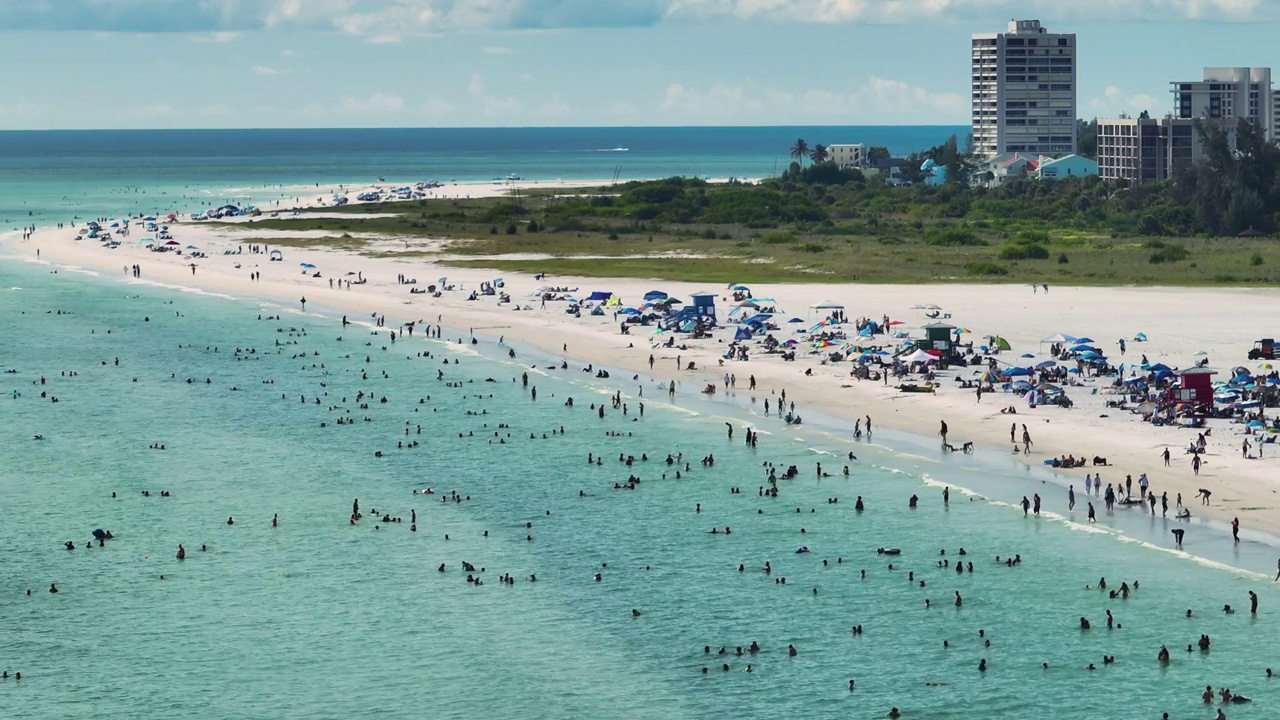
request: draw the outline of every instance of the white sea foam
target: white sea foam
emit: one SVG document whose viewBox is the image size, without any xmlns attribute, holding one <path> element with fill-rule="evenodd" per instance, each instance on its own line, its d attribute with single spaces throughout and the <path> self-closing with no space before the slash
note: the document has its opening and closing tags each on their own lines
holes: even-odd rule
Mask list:
<svg viewBox="0 0 1280 720">
<path fill-rule="evenodd" d="M 1256 579 L 1270 579 L 1269 575 L 1246 570 L 1224 563 L 1197 556 L 1176 548 L 1157 545 L 1152 543 L 1120 534 L 1116 538 L 1124 543 L 1136 544 L 1148 549 L 1164 552 L 1179 557 L 1190 560 L 1204 567 L 1231 572 L 1243 578 Z"/>
</svg>

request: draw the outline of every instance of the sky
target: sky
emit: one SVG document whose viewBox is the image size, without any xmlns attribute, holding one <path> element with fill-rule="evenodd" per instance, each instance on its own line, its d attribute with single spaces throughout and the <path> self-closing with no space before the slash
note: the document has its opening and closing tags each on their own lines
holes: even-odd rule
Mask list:
<svg viewBox="0 0 1280 720">
<path fill-rule="evenodd" d="M 1271 66 L 1280 26 L 1280 0 L 0 0 L 0 56 L 7 71 L 0 83 L 0 130 L 25 129 L 777 125 L 968 125 L 970 34 L 1003 31 L 1010 18 L 1039 19 L 1052 31 L 1078 33 L 1080 116 L 1090 117 L 1173 109 L 1169 82 L 1199 78 L 1204 66 Z"/>
</svg>

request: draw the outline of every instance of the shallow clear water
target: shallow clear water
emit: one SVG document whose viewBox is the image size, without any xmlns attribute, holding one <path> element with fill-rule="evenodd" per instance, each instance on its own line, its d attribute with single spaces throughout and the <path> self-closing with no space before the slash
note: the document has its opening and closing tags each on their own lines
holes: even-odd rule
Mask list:
<svg viewBox="0 0 1280 720">
<path fill-rule="evenodd" d="M 1236 553 L 1214 527 L 1192 526 L 1189 539 L 1209 560 L 1171 555 L 1163 522 L 1119 513 L 1091 529 L 1050 516 L 1025 518 L 1014 501 L 1039 491 L 1049 512 L 1066 513 L 1061 489 L 977 458 L 942 465 L 904 438 L 882 433 L 896 449 L 842 443 L 815 426 L 798 429 L 758 418 L 762 439 L 755 450 L 742 445 L 743 409 L 667 394 L 644 379 L 598 381 L 578 369 L 529 371 L 539 396 L 532 402 L 517 378 L 530 364 L 551 365 L 520 348 L 514 362 L 490 338 L 476 346 L 410 339 L 395 343 L 327 316 L 300 316 L 261 304 L 110 281 L 21 263 L 0 264 L 0 366 L 19 372 L 1 376 L 0 488 L 7 511 L 0 533 L 0 666 L 25 678 L 0 682 L 0 706 L 7 717 L 411 717 L 881 717 L 894 704 L 914 718 L 1210 717 L 1198 698 L 1205 684 L 1226 685 L 1257 700 L 1228 710 L 1231 719 L 1274 717 L 1280 689 L 1265 680 L 1280 599 L 1268 581 L 1274 549 L 1256 542 Z M 801 469 L 774 500 L 758 497 L 764 461 Z M 1083 588 L 1101 577 L 1142 582 L 1128 601 Z M 974 574 L 936 567 L 941 547 L 952 561 L 964 546 Z M 459 505 L 411 493 L 426 486 L 472 497 Z M 1000 503 L 955 491 L 944 508 L 938 482 L 977 489 Z M 629 414 L 590 408 L 624 389 Z M 660 460 L 680 452 L 693 466 L 680 480 Z M 103 548 L 81 547 L 96 526 L 118 536 Z M 484 569 L 480 588 L 464 582 L 463 559 Z M 1201 632 L 1213 637 L 1213 651 L 1185 653 Z M 611 489 L 632 472 L 644 479 L 635 491 Z M 757 658 L 732 656 L 754 639 L 765 649 Z M 356 496 L 367 517 L 354 527 L 346 519 Z M 620 452 L 651 458 L 628 468 L 616 460 Z M 1248 615 L 1249 589 L 1262 596 L 1259 616 Z M 1161 643 L 1174 651 L 1170 666 L 1154 662 Z M 1015 552 L 1026 561 L 1014 569 L 994 562 Z M 704 656 L 703 645 L 729 647 L 730 657 Z M 371 517 L 374 508 L 405 520 L 387 525 Z M 361 389 L 375 397 L 365 411 L 354 400 Z M 877 556 L 878 547 L 901 548 L 899 557 Z M 861 458 L 839 475 L 850 448 Z M 588 452 L 606 456 L 603 466 L 587 465 Z M 1124 628 L 1104 628 L 1107 608 Z M 1089 616 L 1094 630 L 1078 631 L 1079 616 Z M 835 476 L 817 478 L 816 461 Z"/>
</svg>

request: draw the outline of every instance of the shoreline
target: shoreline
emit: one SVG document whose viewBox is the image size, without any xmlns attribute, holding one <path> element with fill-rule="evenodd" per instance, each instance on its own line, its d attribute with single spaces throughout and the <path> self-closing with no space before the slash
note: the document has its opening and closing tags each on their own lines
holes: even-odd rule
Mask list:
<svg viewBox="0 0 1280 720">
<path fill-rule="evenodd" d="M 945 375 L 935 395 L 906 394 L 873 382 L 852 380 L 837 366 L 818 364 L 818 355 L 800 355 L 796 363 L 783 363 L 770 356 L 717 366 L 725 341 L 695 341 L 685 350 L 658 348 L 644 327 L 625 337 L 608 317 L 570 318 L 556 302 L 541 310 L 527 296 L 544 283 L 521 273 L 505 273 L 506 289 L 517 303 L 528 301 L 533 310 L 515 312 L 488 297 L 466 302 L 466 292 L 502 273 L 442 266 L 416 257 L 413 261 L 363 257 L 331 249 L 285 248 L 285 262 L 269 263 L 264 255 L 222 255 L 252 232 L 252 223 L 215 226 L 184 222 L 170 225 L 176 239 L 207 252 L 193 276 L 187 260 L 174 253 L 155 253 L 125 244 L 113 251 L 88 240 L 72 240 L 72 230 L 40 229 L 27 241 L 18 233 L 0 234 L 0 245 L 20 258 L 35 259 L 67 269 L 79 268 L 108 277 L 127 264 L 142 264 L 144 281 L 236 297 L 254 297 L 292 307 L 304 295 L 315 304 L 353 315 L 386 314 L 388 330 L 415 321 L 504 336 L 556 356 L 676 381 L 686 395 L 710 383 L 722 388 L 724 374 L 756 376 L 760 391 L 734 390 L 741 397 L 776 400 L 783 389 L 803 416 L 807 409 L 850 423 L 870 414 L 876 425 L 926 440 L 941 419 L 952 427 L 953 444 L 972 441 L 979 452 L 1009 455 L 1014 466 L 1047 471 L 1061 486 L 1073 485 L 1083 508 L 1083 474 L 1099 472 L 1109 484 L 1147 472 L 1155 492 L 1168 492 L 1171 511 L 1178 492 L 1195 517 L 1225 523 L 1238 516 L 1246 539 L 1253 528 L 1280 537 L 1280 514 L 1273 512 L 1280 483 L 1269 465 L 1280 462 L 1280 448 L 1261 461 L 1240 458 L 1238 426 L 1214 420 L 1203 478 L 1193 476 L 1182 450 L 1195 431 L 1153 427 L 1119 411 L 1108 412 L 1096 386 L 1068 389 L 1077 405 L 1071 411 L 1049 406 L 1031 409 L 1013 396 L 991 392 L 980 402 Z M 1015 347 L 1002 359 L 1015 361 L 1022 352 L 1040 353 L 1038 339 L 1058 332 L 1087 333 L 1105 347 L 1144 331 L 1152 341 L 1130 344 L 1128 359 L 1147 351 L 1151 361 L 1189 367 L 1196 351 L 1206 351 L 1220 375 L 1235 366 L 1257 367 L 1243 357 L 1254 333 L 1232 308 L 1278 299 L 1277 291 L 1162 288 L 1054 288 L 1051 293 L 1032 295 L 1022 286 L 888 286 L 787 284 L 756 288 L 798 317 L 807 318 L 809 305 L 830 297 L 847 303 L 849 317 L 889 315 L 914 330 L 929 320 L 912 316 L 911 306 L 938 302 L 952 314 L 950 322 L 972 328 L 976 337 L 999 333 Z M 679 298 L 696 291 L 715 291 L 723 323 L 725 290 L 717 285 L 636 280 L 553 277 L 545 282 L 558 286 L 610 290 L 632 302 L 656 286 Z M 1015 405 L 1017 423 L 1026 424 L 1036 443 L 1028 460 L 1010 454 L 1005 436 L 1010 420 L 998 407 Z M 398 273 L 419 277 L 421 286 L 447 274 L 461 289 L 437 299 L 413 294 L 393 281 Z M 1056 471 L 1039 463 L 1064 454 L 1107 457 L 1109 466 Z M 370 283 L 347 290 L 329 289 L 327 278 L 359 271 Z M 1200 486 L 1213 490 L 1213 506 L 1199 506 L 1194 495 Z M 324 276 L 319 280 L 297 270 L 301 261 L 317 265 Z M 1158 456 L 1165 446 L 1175 455 L 1172 468 L 1164 469 Z M 698 371 L 676 370 L 676 359 L 697 362 Z M 755 424 L 766 428 L 773 418 L 756 417 Z M 253 270 L 263 274 L 258 282 L 248 280 Z M 972 369 L 964 368 L 958 376 L 969 380 Z"/>
</svg>

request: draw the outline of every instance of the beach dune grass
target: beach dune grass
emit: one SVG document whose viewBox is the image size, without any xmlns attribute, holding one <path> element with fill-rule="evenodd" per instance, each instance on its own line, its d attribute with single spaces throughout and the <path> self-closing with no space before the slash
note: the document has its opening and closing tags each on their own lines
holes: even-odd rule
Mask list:
<svg viewBox="0 0 1280 720">
<path fill-rule="evenodd" d="M 772 188 L 702 186 L 660 181 L 609 188 L 536 191 L 513 197 L 358 204 L 325 209 L 326 216 L 304 212 L 292 217 L 260 218 L 240 228 L 333 233 L 330 237 L 265 242 L 298 247 L 330 247 L 377 257 L 420 258 L 454 266 L 594 277 L 631 277 L 714 282 L 944 283 L 949 282 L 1039 283 L 1078 285 L 1262 285 L 1280 282 L 1280 244 L 1268 238 L 1180 238 L 1146 237 L 1113 231 L 1104 226 L 1057 225 L 1025 218 L 993 218 L 972 210 L 959 218 L 905 197 L 879 196 L 859 201 L 858 209 L 822 210 L 827 219 L 813 219 L 818 196 L 837 209 L 859 197 L 854 190 L 785 193 Z M 762 212 L 743 204 L 753 198 L 787 205 Z M 704 217 L 741 217 L 744 222 L 704 222 Z M 360 240 L 364 234 L 386 236 L 394 243 Z"/>
</svg>

